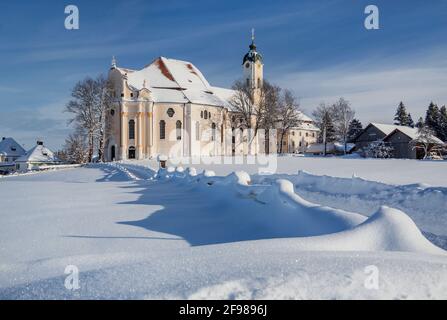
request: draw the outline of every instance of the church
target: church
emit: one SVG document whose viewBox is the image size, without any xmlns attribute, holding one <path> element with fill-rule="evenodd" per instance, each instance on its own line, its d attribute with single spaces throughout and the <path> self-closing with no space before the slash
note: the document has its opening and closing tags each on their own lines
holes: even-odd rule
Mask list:
<svg viewBox="0 0 447 320">
<path fill-rule="evenodd" d="M 169 156 L 231 156 L 275 152 L 277 147 L 276 139 L 269 139 L 262 135 L 263 141 L 247 144 L 249 134 L 237 128 L 237 114 L 232 111 L 230 100 L 236 91 L 211 85 L 197 67 L 190 62 L 163 57 L 159 57 L 139 71 L 118 67 L 114 58 L 108 75 L 113 88 L 113 97 L 117 100 L 107 116 L 106 160 L 144 159 L 162 154 Z M 252 41 L 242 63 L 243 79 L 255 92 L 263 85 L 263 56 L 258 52 L 252 34 Z M 308 146 L 310 134 L 315 137 L 315 128 L 313 124 L 306 123 L 302 128 L 295 128 L 296 134 L 305 137 Z M 287 141 L 287 152 L 298 151 L 298 141 Z M 271 148 L 269 140 L 275 143 Z"/>
</svg>

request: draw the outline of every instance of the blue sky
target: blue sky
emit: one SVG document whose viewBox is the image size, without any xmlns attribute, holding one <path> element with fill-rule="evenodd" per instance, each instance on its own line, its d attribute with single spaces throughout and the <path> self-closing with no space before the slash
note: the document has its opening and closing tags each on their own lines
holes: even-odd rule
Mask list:
<svg viewBox="0 0 447 320">
<path fill-rule="evenodd" d="M 256 28 L 256 43 L 264 58 L 264 77 L 284 87 L 292 89 L 300 100 L 302 108 L 309 114 L 322 101 L 331 102 L 342 96 L 351 101 L 361 121 L 365 124 L 371 121 L 391 123 L 398 102 L 402 99 L 416 119 L 423 114 L 431 99 L 441 105 L 447 103 L 447 0 L 417 1 L 404 0 L 384 1 L 338 0 L 304 1 L 201 1 L 144 1 L 140 0 L 120 1 L 18 1 L 3 2 L 0 14 L 0 68 L 0 136 L 12 136 L 29 149 L 37 138 L 43 138 L 51 148 L 58 149 L 70 131 L 66 123 L 69 115 L 63 113 L 64 106 L 70 97 L 70 90 L 78 80 L 101 73 L 107 73 L 112 55 L 116 55 L 119 66 L 139 69 L 160 55 L 193 62 L 213 85 L 229 87 L 241 76 L 241 59 L 249 47 L 251 27 Z M 68 31 L 64 27 L 64 7 L 70 4 L 77 5 L 80 11 L 80 29 Z M 369 4 L 378 5 L 380 12 L 380 30 L 366 30 L 364 26 L 364 9 Z"/>
</svg>

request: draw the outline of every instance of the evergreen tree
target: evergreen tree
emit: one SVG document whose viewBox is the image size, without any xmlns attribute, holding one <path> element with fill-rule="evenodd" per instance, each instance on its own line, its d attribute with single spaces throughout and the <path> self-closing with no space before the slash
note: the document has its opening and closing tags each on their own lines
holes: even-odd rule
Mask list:
<svg viewBox="0 0 447 320">
<path fill-rule="evenodd" d="M 447 109 L 445 105 L 441 107 L 440 112 L 440 124 L 442 135 L 441 133 L 440 139 L 443 141 L 447 141 Z"/>
<path fill-rule="evenodd" d="M 348 141 L 352 141 L 363 129 L 362 123 L 357 119 L 355 117 L 350 123 L 349 127 L 348 136 Z"/>
<path fill-rule="evenodd" d="M 416 124 L 416 128 L 420 129 L 421 128 L 423 127 L 425 123 L 424 122 L 423 118 L 421 116 L 418 120 L 418 122 Z"/>
<path fill-rule="evenodd" d="M 441 114 L 439 109 L 437 105 L 432 102 L 431 102 L 426 112 L 425 123 L 434 133 L 438 138 L 442 139 L 442 133 Z"/>
<path fill-rule="evenodd" d="M 394 119 L 394 124 L 397 125 L 408 126 L 409 124 L 409 116 L 406 110 L 406 108 L 402 101 L 400 102 L 397 108 L 396 113 Z"/>
<path fill-rule="evenodd" d="M 412 118 L 411 113 L 409 113 L 408 116 L 408 126 L 412 128 L 416 127 L 415 126 L 414 122 Z"/>
</svg>

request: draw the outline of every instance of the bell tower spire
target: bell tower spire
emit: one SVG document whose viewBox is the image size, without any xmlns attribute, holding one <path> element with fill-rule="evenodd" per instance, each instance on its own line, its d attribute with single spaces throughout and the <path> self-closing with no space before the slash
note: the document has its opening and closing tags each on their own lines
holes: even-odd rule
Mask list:
<svg viewBox="0 0 447 320">
<path fill-rule="evenodd" d="M 257 48 L 255 44 L 255 30 L 253 27 L 251 30 L 251 43 L 249 46 L 249 51 L 244 56 L 242 65 L 243 71 L 243 78 L 247 86 L 249 86 L 256 93 L 262 87 L 263 81 L 263 59 L 261 53 L 257 52 Z"/>
</svg>

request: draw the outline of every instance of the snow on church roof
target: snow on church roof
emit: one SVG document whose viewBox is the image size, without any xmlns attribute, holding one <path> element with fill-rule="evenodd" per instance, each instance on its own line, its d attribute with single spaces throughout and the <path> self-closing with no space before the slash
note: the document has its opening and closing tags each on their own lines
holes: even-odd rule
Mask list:
<svg viewBox="0 0 447 320">
<path fill-rule="evenodd" d="M 16 162 L 29 162 L 48 163 L 52 163 L 61 162 L 54 154 L 53 152 L 41 144 L 38 144 L 30 150 L 24 155 L 17 159 Z"/>
<path fill-rule="evenodd" d="M 212 87 L 208 82 L 200 71 L 191 62 L 161 57 L 159 57 L 140 71 L 133 71 L 121 68 L 116 68 L 127 75 L 127 84 L 138 91 L 146 87 L 151 92 L 155 102 L 190 103 L 202 104 L 218 106 L 228 106 L 227 99 L 231 90 L 227 89 Z"/>
</svg>

